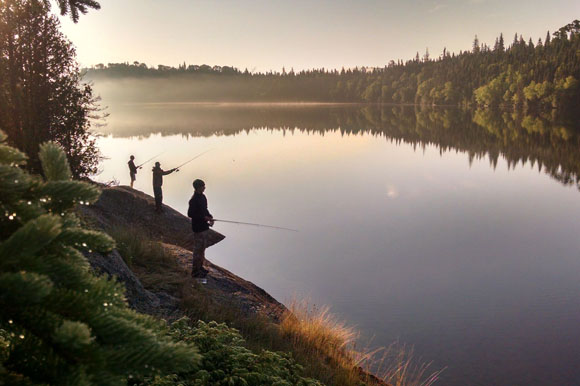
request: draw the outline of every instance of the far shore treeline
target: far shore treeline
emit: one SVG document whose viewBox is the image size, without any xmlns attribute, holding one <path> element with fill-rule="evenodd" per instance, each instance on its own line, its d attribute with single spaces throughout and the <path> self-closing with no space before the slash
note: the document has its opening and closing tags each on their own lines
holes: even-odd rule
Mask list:
<svg viewBox="0 0 580 386">
<path fill-rule="evenodd" d="M 126 87 L 122 95 L 129 100 L 140 102 L 163 101 L 167 102 L 190 101 L 275 101 L 397 103 L 405 104 L 482 106 L 493 108 L 512 108 L 530 111 L 554 109 L 562 113 L 574 110 L 580 103 L 580 21 L 575 20 L 553 33 L 535 41 L 516 34 L 511 42 L 505 43 L 503 34 L 499 36 L 492 47 L 480 43 L 476 35 L 471 50 L 455 54 L 445 50 L 434 59 L 428 51 L 408 61 L 391 61 L 383 68 L 364 67 L 338 70 L 318 69 L 296 72 L 292 69 L 279 72 L 255 73 L 228 66 L 188 65 L 184 63 L 177 68 L 161 65 L 154 68 L 138 62 L 100 64 L 86 70 L 85 79 L 99 82 L 108 80 L 133 82 L 133 92 Z"/>
</svg>

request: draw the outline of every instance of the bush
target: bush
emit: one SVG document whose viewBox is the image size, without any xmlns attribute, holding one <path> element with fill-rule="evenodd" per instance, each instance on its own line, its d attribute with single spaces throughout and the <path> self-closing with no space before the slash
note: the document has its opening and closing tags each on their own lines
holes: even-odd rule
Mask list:
<svg viewBox="0 0 580 386">
<path fill-rule="evenodd" d="M 318 381 L 300 376 L 303 368 L 295 362 L 289 354 L 272 352 L 264 350 L 257 355 L 244 346 L 244 341 L 238 331 L 223 324 L 199 321 L 195 327 L 191 326 L 188 318 L 182 318 L 171 325 L 171 334 L 175 340 L 192 344 L 198 347 L 203 358 L 200 368 L 193 372 L 185 372 L 164 377 L 155 377 L 144 380 L 140 385 L 157 386 L 173 384 L 186 386 L 201 385 L 270 385 L 285 386 L 295 385 L 310 386 L 323 385 Z"/>
</svg>

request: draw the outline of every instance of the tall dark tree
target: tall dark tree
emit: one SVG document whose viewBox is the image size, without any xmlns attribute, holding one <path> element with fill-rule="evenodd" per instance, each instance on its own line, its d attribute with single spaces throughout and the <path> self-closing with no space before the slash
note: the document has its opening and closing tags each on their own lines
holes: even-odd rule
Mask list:
<svg viewBox="0 0 580 386">
<path fill-rule="evenodd" d="M 504 42 L 503 33 L 500 33 L 500 35 L 498 41 L 498 50 L 499 52 L 503 52 L 505 51 L 505 47 Z"/>
<path fill-rule="evenodd" d="M 99 159 L 99 154 L 89 130 L 91 119 L 97 115 L 98 109 L 90 86 L 81 83 L 78 66 L 75 60 L 75 51 L 72 45 L 59 30 L 59 22 L 56 16 L 51 15 L 47 6 L 43 2 L 19 0 L 5 0 L 0 3 L 0 125 L 7 133 L 11 142 L 26 153 L 30 159 L 29 166 L 33 171 L 40 171 L 38 153 L 40 143 L 51 140 L 60 143 L 66 151 L 74 176 L 78 178 L 94 173 Z"/>
<path fill-rule="evenodd" d="M 428 62 L 430 60 L 430 56 L 429 52 L 428 47 L 427 47 L 423 56 L 423 62 Z"/>
<path fill-rule="evenodd" d="M 477 53 L 480 52 L 480 45 L 479 40 L 477 36 L 476 34 L 472 45 L 472 51 L 473 53 Z"/>
</svg>

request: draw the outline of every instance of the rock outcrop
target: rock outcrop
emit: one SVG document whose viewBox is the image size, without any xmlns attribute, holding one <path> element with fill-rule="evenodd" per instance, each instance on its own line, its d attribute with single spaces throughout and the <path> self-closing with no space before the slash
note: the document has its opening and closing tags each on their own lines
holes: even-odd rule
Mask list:
<svg viewBox="0 0 580 386">
<path fill-rule="evenodd" d="M 99 274 L 105 274 L 116 279 L 124 284 L 126 289 L 126 295 L 129 305 L 138 312 L 158 316 L 170 320 L 183 316 L 179 309 L 179 299 L 162 292 L 154 293 L 145 289 L 140 281 L 127 265 L 116 249 L 111 252 L 107 255 L 103 255 L 98 253 L 87 253 L 86 255 L 93 269 Z"/>
<path fill-rule="evenodd" d="M 95 227 L 105 231 L 116 226 L 131 227 L 146 229 L 151 239 L 163 243 L 164 248 L 186 269 L 190 269 L 193 240 L 189 219 L 170 207 L 164 205 L 162 214 L 154 213 L 154 200 L 151 196 L 126 186 L 104 187 L 100 198 L 94 205 L 82 207 L 83 217 Z M 239 306 L 240 312 L 245 315 L 261 314 L 269 317 L 274 321 L 279 321 L 286 308 L 261 288 L 206 260 L 204 267 L 209 271 L 205 288 L 215 300 L 232 301 Z M 129 304 L 138 311 L 170 318 L 179 315 L 179 299 L 164 293 L 153 293 L 144 288 L 140 281 L 127 266 L 116 250 L 107 256 L 92 253 L 88 256 L 90 263 L 96 271 L 115 276 L 126 285 Z"/>
</svg>

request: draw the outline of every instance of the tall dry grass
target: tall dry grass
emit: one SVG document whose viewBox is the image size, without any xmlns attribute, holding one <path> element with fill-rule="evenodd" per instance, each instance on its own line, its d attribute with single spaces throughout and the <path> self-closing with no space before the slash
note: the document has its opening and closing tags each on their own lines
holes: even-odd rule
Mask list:
<svg viewBox="0 0 580 386">
<path fill-rule="evenodd" d="M 284 317 L 280 325 L 280 333 L 290 341 L 296 356 L 302 359 L 302 363 L 307 363 L 313 372 L 324 375 L 326 383 L 340 385 L 360 385 L 361 378 L 358 363 L 359 353 L 354 349 L 358 335 L 357 331 L 339 320 L 332 314 L 328 306 L 317 306 L 305 300 L 292 300 L 288 306 L 289 311 Z"/>
<path fill-rule="evenodd" d="M 306 300 L 292 300 L 289 306 L 289 311 L 282 321 L 280 328 L 282 334 L 290 338 L 294 351 L 309 362 L 316 363 L 316 358 L 324 358 L 324 362 L 330 365 L 333 370 L 331 377 L 332 384 L 349 385 L 359 385 L 361 381 L 373 385 L 410 386 L 430 386 L 436 382 L 442 370 L 436 371 L 430 371 L 431 364 L 422 362 L 414 357 L 412 348 L 395 343 L 386 348 L 370 349 L 366 348 L 358 349 L 357 344 L 360 339 L 360 334 L 356 329 L 339 320 L 332 314 L 328 306 L 317 306 Z"/>
<path fill-rule="evenodd" d="M 386 382 L 392 386 L 429 386 L 436 383 L 444 369 L 432 370 L 432 362 L 425 362 L 417 358 L 415 358 L 413 348 L 395 341 L 390 346 L 378 350 L 370 357 L 367 365 Z"/>
</svg>

